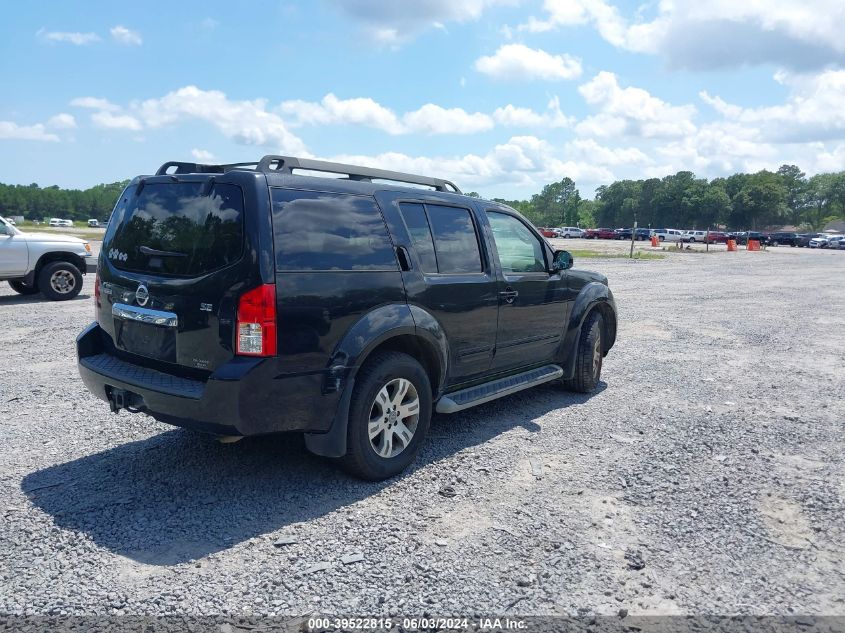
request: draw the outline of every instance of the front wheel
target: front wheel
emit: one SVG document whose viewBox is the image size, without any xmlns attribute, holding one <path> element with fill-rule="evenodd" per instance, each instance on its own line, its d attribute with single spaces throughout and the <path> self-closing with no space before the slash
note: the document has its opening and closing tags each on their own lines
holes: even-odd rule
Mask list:
<svg viewBox="0 0 845 633">
<path fill-rule="evenodd" d="M 68 262 L 59 261 L 49 263 L 43 267 L 38 276 L 38 286 L 44 296 L 51 300 L 60 301 L 74 299 L 82 289 L 82 275 L 76 267 Z"/>
<path fill-rule="evenodd" d="M 592 392 L 597 386 L 600 380 L 603 361 L 602 334 L 603 319 L 599 313 L 594 311 L 587 318 L 583 323 L 576 352 L 575 371 L 573 378 L 562 382 L 567 390 L 583 393 Z"/>
<path fill-rule="evenodd" d="M 37 285 L 28 285 L 20 281 L 8 281 L 9 284 L 13 290 L 19 294 L 24 295 L 31 295 L 36 294 L 40 291 Z"/>
<path fill-rule="evenodd" d="M 432 393 L 429 378 L 420 363 L 406 354 L 391 351 L 379 353 L 367 361 L 356 379 L 350 407 L 347 436 L 347 454 L 340 459 L 341 466 L 352 474 L 363 479 L 378 481 L 395 476 L 409 466 L 417 456 L 429 428 L 432 410 Z"/>
<path fill-rule="evenodd" d="M 771 242 L 771 246 L 776 247 L 780 244 L 779 243 L 777 240 Z"/>
</svg>

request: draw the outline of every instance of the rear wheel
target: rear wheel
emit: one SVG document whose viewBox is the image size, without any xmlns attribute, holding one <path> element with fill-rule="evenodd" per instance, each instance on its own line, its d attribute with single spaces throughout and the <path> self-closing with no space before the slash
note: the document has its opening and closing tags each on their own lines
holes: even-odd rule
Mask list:
<svg viewBox="0 0 845 633">
<path fill-rule="evenodd" d="M 82 276 L 79 270 L 73 265 L 67 262 L 61 261 L 50 263 L 44 266 L 38 276 L 38 286 L 43 295 L 49 299 L 59 301 L 73 299 L 78 295 L 82 287 Z"/>
<path fill-rule="evenodd" d="M 776 247 L 780 244 L 779 243 L 777 240 L 775 240 L 771 242 L 771 246 Z"/>
<path fill-rule="evenodd" d="M 391 351 L 378 353 L 367 362 L 356 379 L 349 414 L 347 442 L 347 453 L 340 461 L 345 470 L 360 478 L 375 481 L 383 480 L 398 474 L 410 465 L 416 457 L 429 428 L 432 409 L 432 399 L 430 382 L 424 369 L 415 359 L 405 354 Z"/>
<path fill-rule="evenodd" d="M 19 294 L 24 295 L 32 295 L 38 293 L 39 289 L 37 285 L 28 285 L 20 281 L 8 281 L 9 284 L 13 290 Z"/>
<path fill-rule="evenodd" d="M 599 383 L 603 361 L 602 334 L 602 327 L 603 321 L 601 315 L 595 311 L 587 317 L 582 326 L 576 355 L 574 375 L 572 379 L 563 381 L 563 385 L 566 389 L 577 392 L 586 393 L 593 392 Z"/>
</svg>

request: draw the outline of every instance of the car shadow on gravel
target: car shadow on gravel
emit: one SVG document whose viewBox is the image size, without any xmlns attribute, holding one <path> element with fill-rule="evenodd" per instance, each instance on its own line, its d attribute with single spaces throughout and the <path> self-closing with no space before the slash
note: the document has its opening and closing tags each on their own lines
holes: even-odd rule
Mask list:
<svg viewBox="0 0 845 633">
<path fill-rule="evenodd" d="M 15 305 L 41 303 L 55 303 L 40 294 L 26 295 L 21 295 L 15 294 L 13 295 L 0 295 L 0 305 Z M 76 297 L 68 301 L 73 302 L 90 299 L 90 295 L 85 294 L 81 294 Z M 64 302 L 56 302 L 60 304 Z"/>
<path fill-rule="evenodd" d="M 541 429 L 534 420 L 551 411 L 586 402 L 606 388 L 602 382 L 596 392 L 588 395 L 564 393 L 553 387 L 541 386 L 452 416 L 435 416 L 430 437 L 414 467 L 397 478 L 377 483 L 360 481 L 347 476 L 330 461 L 309 455 L 299 435 L 284 435 L 248 438 L 236 444 L 221 444 L 210 437 L 180 429 L 176 429 L 26 475 L 20 487 L 36 507 L 51 516 L 57 527 L 86 535 L 101 547 L 144 564 L 172 566 L 228 549 L 251 538 L 314 519 L 368 497 L 392 485 L 398 479 L 467 448 L 477 446 L 518 426 L 535 433 Z"/>
</svg>

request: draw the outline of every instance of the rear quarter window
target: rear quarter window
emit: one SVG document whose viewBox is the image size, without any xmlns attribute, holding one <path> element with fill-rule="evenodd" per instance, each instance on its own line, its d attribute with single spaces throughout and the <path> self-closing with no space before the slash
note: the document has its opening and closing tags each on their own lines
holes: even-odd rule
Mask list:
<svg viewBox="0 0 845 633">
<path fill-rule="evenodd" d="M 271 193 L 273 206 L 273 223 L 277 271 L 398 271 L 397 260 L 381 213 L 374 199 L 370 197 L 328 192 L 303 191 L 273 188 Z"/>
<path fill-rule="evenodd" d="M 193 182 L 147 184 L 139 190 L 132 186 L 125 190 L 114 209 L 104 240 L 103 250 L 106 258 L 118 269 L 162 275 L 183 276 L 197 276 L 226 266 L 239 260 L 243 253 L 243 193 L 239 186 L 219 182 L 207 189 L 207 181 Z"/>
</svg>

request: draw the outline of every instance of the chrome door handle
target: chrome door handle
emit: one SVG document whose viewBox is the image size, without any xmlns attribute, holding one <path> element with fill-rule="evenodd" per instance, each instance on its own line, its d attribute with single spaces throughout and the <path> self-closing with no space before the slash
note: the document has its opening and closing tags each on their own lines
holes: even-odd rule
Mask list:
<svg viewBox="0 0 845 633">
<path fill-rule="evenodd" d="M 499 294 L 504 300 L 507 304 L 512 304 L 518 296 L 518 291 L 513 290 L 511 287 L 507 287 L 505 290 L 500 292 Z"/>
</svg>

